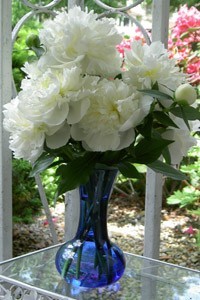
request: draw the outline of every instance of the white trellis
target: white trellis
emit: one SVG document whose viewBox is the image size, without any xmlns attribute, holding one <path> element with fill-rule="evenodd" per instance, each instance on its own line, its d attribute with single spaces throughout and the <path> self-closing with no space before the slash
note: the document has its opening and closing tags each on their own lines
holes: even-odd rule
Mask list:
<svg viewBox="0 0 200 300">
<path fill-rule="evenodd" d="M 157 259 L 159 258 L 160 238 L 161 211 L 162 205 L 162 193 L 163 179 L 161 174 L 156 173 L 149 169 L 148 168 L 146 178 L 146 185 L 145 208 L 145 227 L 144 250 L 144 256 Z M 170 0 L 161 0 L 159 1 L 153 1 L 152 27 L 152 41 L 162 41 L 167 48 L 168 37 L 169 15 Z"/>
<path fill-rule="evenodd" d="M 0 137 L 0 217 L 0 261 L 12 257 L 12 185 L 11 180 L 12 174 L 11 157 L 11 153 L 8 149 L 8 133 L 5 132 L 2 125 L 2 112 L 1 114 Z M 160 227 L 160 220 L 162 197 L 162 176 L 153 172 L 148 169 L 147 174 L 145 220 L 145 232 L 144 255 L 153 258 L 159 258 Z M 12 94 L 12 68 L 11 57 L 12 49 L 11 26 L 11 0 L 0 0 L 0 103 L 1 113 L 4 104 L 10 101 Z M 153 0 L 152 31 L 152 41 L 159 40 L 167 44 L 169 13 L 169 4 L 170 0 Z M 67 194 L 66 201 L 66 230 L 67 238 L 71 235 L 75 229 L 78 216 L 78 210 L 79 204 L 76 195 L 76 191 Z M 53 13 L 52 8 L 56 6 L 61 0 L 54 0 L 45 6 L 34 5 L 27 0 L 21 1 L 30 8 L 30 13 L 26 14 L 16 28 L 13 34 L 13 41 L 15 38 L 19 28 L 24 22 L 35 14 L 43 12 Z M 136 0 L 124 8 L 116 9 L 106 6 L 102 1 L 94 0 L 98 5 L 105 9 L 105 15 L 109 12 L 115 11 L 120 14 L 126 16 L 126 11 L 131 8 L 135 7 L 145 0 Z M 51 219 L 44 194 L 43 193 L 39 178 L 37 177 L 37 183 L 40 187 L 40 193 L 51 225 Z M 68 8 L 78 5 L 84 8 L 84 0 L 68 0 Z M 141 26 L 136 19 L 132 18 L 134 24 Z M 71 214 L 72 211 L 77 213 L 77 215 Z M 55 233 L 53 226 L 51 231 Z M 70 228 L 69 224 L 73 224 Z M 53 240 L 56 241 L 56 236 Z"/>
<path fill-rule="evenodd" d="M 12 197 L 11 174 L 11 153 L 8 149 L 8 133 L 5 132 L 2 126 L 2 114 L 1 112 L 0 122 L 0 166 L 0 261 L 7 258 L 11 257 L 12 253 Z M 11 0 L 5 1 L 1 0 L 0 3 L 0 108 L 2 113 L 3 104 L 9 102 L 11 98 Z"/>
</svg>

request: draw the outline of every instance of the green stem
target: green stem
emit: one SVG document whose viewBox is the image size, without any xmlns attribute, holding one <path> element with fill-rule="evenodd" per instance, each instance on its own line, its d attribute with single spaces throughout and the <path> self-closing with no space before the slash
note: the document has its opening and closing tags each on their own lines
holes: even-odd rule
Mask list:
<svg viewBox="0 0 200 300">
<path fill-rule="evenodd" d="M 70 258 L 66 260 L 63 267 L 61 274 L 62 278 L 66 278 L 65 277 L 70 267 L 73 260 L 74 259 Z"/>
<path fill-rule="evenodd" d="M 80 269 L 81 261 L 83 246 L 83 244 L 79 247 L 78 252 L 77 262 L 76 273 L 76 279 L 79 279 L 80 275 Z"/>
</svg>

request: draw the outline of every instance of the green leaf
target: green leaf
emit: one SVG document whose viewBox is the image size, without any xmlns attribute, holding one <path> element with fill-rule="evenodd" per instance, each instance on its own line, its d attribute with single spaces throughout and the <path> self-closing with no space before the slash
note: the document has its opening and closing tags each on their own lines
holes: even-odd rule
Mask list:
<svg viewBox="0 0 200 300">
<path fill-rule="evenodd" d="M 182 112 L 182 116 L 185 123 L 189 130 L 190 130 L 190 127 L 187 117 L 183 108 L 183 106 L 180 106 Z"/>
<path fill-rule="evenodd" d="M 164 148 L 162 152 L 163 158 L 164 158 L 166 163 L 170 165 L 171 163 L 171 157 L 170 152 L 168 147 L 166 148 Z"/>
<path fill-rule="evenodd" d="M 47 153 L 43 153 L 36 161 L 33 165 L 32 167 L 33 167 L 31 172 L 30 173 L 30 177 L 32 177 L 39 173 L 40 173 L 45 170 L 50 166 L 51 166 L 53 162 L 55 159 L 55 155 Z"/>
<path fill-rule="evenodd" d="M 166 126 L 169 126 L 178 128 L 178 127 L 168 115 L 161 111 L 154 111 L 153 116 L 154 114 L 154 116 L 157 120 L 158 121 L 162 124 Z"/>
<path fill-rule="evenodd" d="M 122 175 L 128 178 L 141 178 L 141 174 L 138 171 L 134 165 L 128 162 L 122 162 L 118 164 L 118 168 Z"/>
<path fill-rule="evenodd" d="M 190 207 L 194 205 L 196 201 L 198 201 L 200 195 L 200 191 L 199 191 L 193 187 L 189 186 L 185 186 L 180 192 L 179 190 L 174 192 L 174 194 L 169 197 L 168 196 L 167 203 L 170 204 L 179 204 L 180 207 Z"/>
<path fill-rule="evenodd" d="M 100 158 L 99 163 L 107 165 L 111 165 L 111 166 L 117 163 L 122 160 L 124 159 L 122 158 L 126 155 L 126 151 L 124 150 L 121 150 L 117 151 L 108 151 L 101 153 L 100 154 Z"/>
<path fill-rule="evenodd" d="M 152 130 L 153 119 L 152 114 L 149 114 L 146 118 L 145 116 L 144 123 L 138 126 L 137 127 L 138 132 L 144 136 L 145 137 L 150 139 L 151 138 Z"/>
<path fill-rule="evenodd" d="M 73 161 L 65 165 L 61 165 L 57 170 L 56 174 L 62 179 L 58 181 L 58 190 L 56 194 L 56 198 L 57 197 L 70 190 L 72 190 L 85 183 L 89 180 L 89 177 L 96 163 L 96 159 L 97 155 L 94 153 L 88 152 L 90 153 L 86 153 L 83 157 L 80 157 Z"/>
<path fill-rule="evenodd" d="M 136 160 L 137 163 L 147 164 L 152 162 L 159 158 L 162 153 L 163 149 L 173 142 L 173 141 L 162 139 L 157 139 L 153 138 L 149 140 L 147 139 L 143 139 L 136 145 L 134 153 Z"/>
<path fill-rule="evenodd" d="M 170 112 L 176 116 L 181 118 L 185 117 L 183 115 L 184 112 L 184 114 L 188 121 L 189 120 L 200 120 L 200 112 L 197 108 L 196 110 L 195 108 L 188 105 L 189 106 L 178 106 L 171 109 Z"/>
<path fill-rule="evenodd" d="M 150 168 L 154 171 L 160 173 L 161 173 L 166 176 L 176 180 L 186 180 L 187 178 L 187 176 L 180 171 L 167 164 L 162 162 L 163 161 L 158 160 L 156 161 L 151 163 L 147 165 Z"/>
<path fill-rule="evenodd" d="M 181 199 L 182 195 L 181 191 L 177 191 L 175 195 L 171 195 L 171 196 L 167 198 L 167 203 L 170 205 L 176 205 L 181 203 Z"/>
<path fill-rule="evenodd" d="M 148 95 L 160 100 L 173 100 L 173 98 L 169 95 L 164 93 L 157 90 L 147 89 L 143 89 L 145 90 L 138 90 L 141 92 Z"/>
</svg>

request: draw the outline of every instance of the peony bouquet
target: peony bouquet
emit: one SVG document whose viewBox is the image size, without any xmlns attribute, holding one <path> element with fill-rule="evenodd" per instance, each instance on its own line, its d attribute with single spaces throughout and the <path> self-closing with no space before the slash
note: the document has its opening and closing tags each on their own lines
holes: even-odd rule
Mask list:
<svg viewBox="0 0 200 300">
<path fill-rule="evenodd" d="M 30 161 L 33 165 L 32 175 L 56 164 L 59 178 L 58 195 L 75 188 L 81 184 L 85 183 L 96 164 L 100 164 L 117 167 L 122 174 L 127 177 L 138 177 L 139 173 L 135 167 L 135 163 L 145 164 L 154 170 L 177 179 L 183 179 L 184 175 L 170 165 L 179 163 L 190 147 L 197 141 L 191 136 L 192 124 L 195 120 L 199 120 L 200 115 L 196 102 L 197 94 L 183 73 L 175 66 L 176 60 L 170 59 L 167 51 L 161 42 L 154 42 L 149 45 L 144 45 L 139 41 L 133 41 L 130 48 L 126 50 L 123 59 L 117 49 L 123 38 L 115 27 L 114 20 L 106 18 L 98 19 L 98 15 L 92 11 L 88 13 L 81 11 L 79 7 L 75 7 L 71 10 L 58 13 L 54 19 L 45 21 L 39 33 L 39 37 L 35 37 L 33 43 L 29 42 L 37 54 L 37 59 L 31 63 L 26 62 L 23 71 L 27 74 L 21 85 L 21 90 L 16 98 L 6 105 L 4 111 L 4 128 L 10 132 L 10 148 L 13 152 L 15 157 Z"/>
</svg>

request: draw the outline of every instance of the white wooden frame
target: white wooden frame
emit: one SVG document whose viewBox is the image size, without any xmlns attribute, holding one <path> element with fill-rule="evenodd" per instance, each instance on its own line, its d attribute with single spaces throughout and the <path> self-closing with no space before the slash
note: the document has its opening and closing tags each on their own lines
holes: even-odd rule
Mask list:
<svg viewBox="0 0 200 300">
<path fill-rule="evenodd" d="M 11 153 L 8 149 L 8 141 L 9 137 L 8 133 L 4 131 L 2 124 L 3 120 L 3 116 L 2 112 L 4 104 L 10 101 L 12 92 L 11 83 L 11 15 L 11 0 L 0 0 L 0 107 L 1 111 L 0 116 L 0 180 L 0 261 L 10 258 L 12 255 L 12 185 L 11 180 L 12 176 Z"/>
<path fill-rule="evenodd" d="M 5 132 L 2 125 L 2 113 L 1 113 L 0 136 L 0 165 L 1 169 L 0 178 L 0 261 L 12 257 L 12 185 L 11 180 L 12 174 L 11 157 L 11 153 L 8 149 L 8 133 Z M 159 254 L 160 228 L 160 220 L 162 197 L 162 176 L 149 170 L 147 173 L 146 198 L 145 232 L 144 255 L 153 258 L 158 258 Z M 11 51 L 12 47 L 11 36 L 11 0 L 0 0 L 0 84 L 0 106 L 2 111 L 4 104 L 10 101 L 12 93 L 12 88 L 11 84 L 12 80 L 11 71 Z M 167 45 L 169 10 L 169 4 L 170 0 L 153 0 L 153 9 L 152 38 L 154 40 L 160 40 Z M 74 218 L 71 212 L 78 211 L 79 204 L 76 196 L 72 201 L 73 194 L 77 191 L 70 193 L 71 196 L 67 199 L 67 204 L 66 219 L 68 224 L 73 221 L 73 225 L 77 222 L 78 215 Z M 70 8 L 75 5 L 79 5 L 83 8 L 84 4 L 84 0 L 68 0 L 68 7 Z M 140 4 L 144 0 L 134 0 L 134 6 Z M 30 4 L 29 0 L 22 0 L 25 2 Z M 94 0 L 98 4 L 102 2 L 98 0 Z M 122 13 L 126 10 L 125 8 L 120 12 Z M 53 3 L 58 2 L 55 0 L 51 2 Z"/>
<path fill-rule="evenodd" d="M 144 256 L 156 259 L 159 259 L 160 239 L 161 216 L 162 200 L 163 176 L 160 174 L 148 169 L 146 176 L 146 182 L 145 205 L 145 223 L 144 246 Z M 152 26 L 152 41 L 162 41 L 165 45 L 167 49 L 168 39 L 169 17 L 170 0 L 160 0 L 156 1 L 154 0 L 153 3 Z"/>
</svg>

